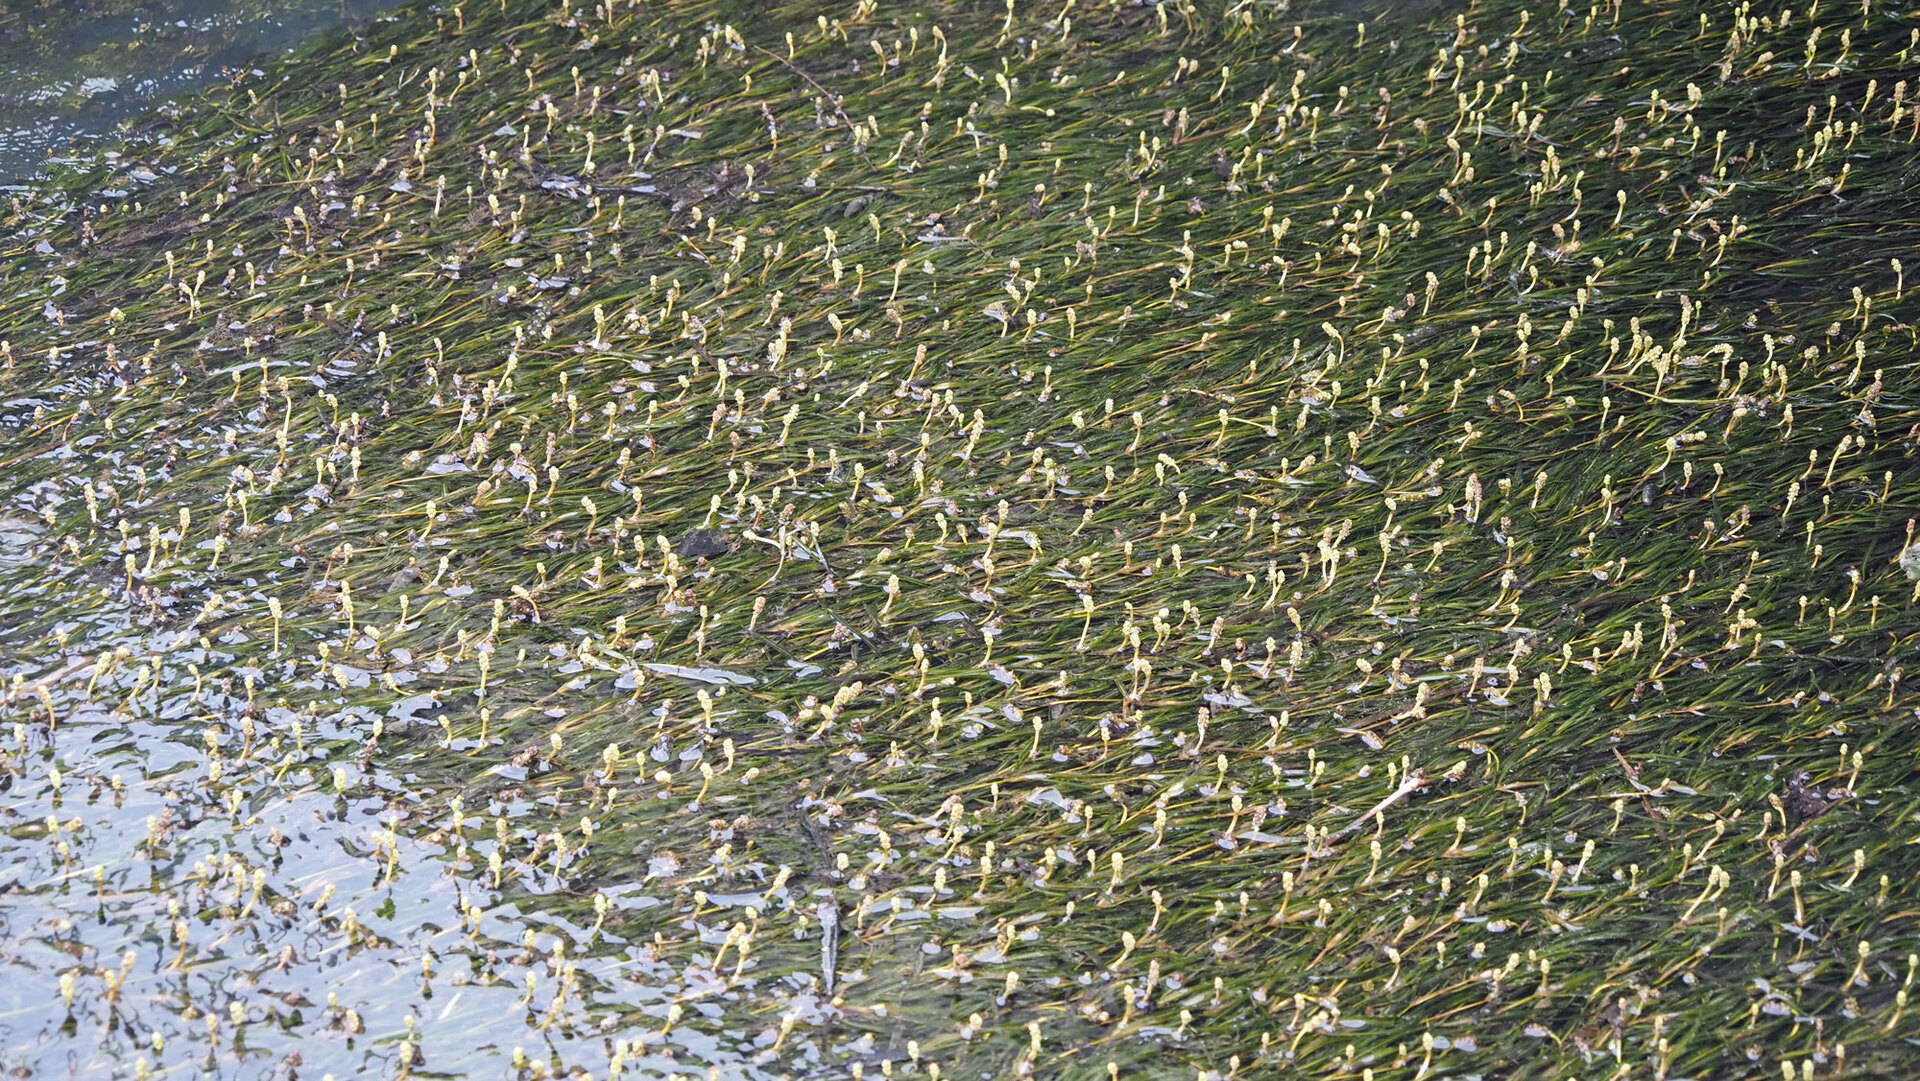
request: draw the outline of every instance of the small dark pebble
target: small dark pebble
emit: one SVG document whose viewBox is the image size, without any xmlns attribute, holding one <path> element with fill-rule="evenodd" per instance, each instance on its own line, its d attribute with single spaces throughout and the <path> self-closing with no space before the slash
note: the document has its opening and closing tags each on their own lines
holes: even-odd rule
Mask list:
<svg viewBox="0 0 1920 1081">
<path fill-rule="evenodd" d="M 725 534 L 717 530 L 701 528 L 691 530 L 682 537 L 675 549 L 677 555 L 683 558 L 709 558 L 727 554 L 731 549 L 731 542 Z"/>
<path fill-rule="evenodd" d="M 1819 816 L 1844 797 L 1844 793 L 1836 791 L 1823 793 L 1809 786 L 1811 775 L 1804 769 L 1793 774 L 1789 780 L 1785 805 L 1796 821 L 1803 821 Z"/>
</svg>

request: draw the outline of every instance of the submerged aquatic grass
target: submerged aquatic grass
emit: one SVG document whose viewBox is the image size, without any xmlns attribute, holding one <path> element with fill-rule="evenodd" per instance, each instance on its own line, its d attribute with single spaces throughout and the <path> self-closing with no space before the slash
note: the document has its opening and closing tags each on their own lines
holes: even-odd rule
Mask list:
<svg viewBox="0 0 1920 1081">
<path fill-rule="evenodd" d="M 1911 13 L 1873 4 L 1776 9 L 1495 4 L 1368 25 L 1261 4 L 824 6 L 473 1 L 409 13 L 181 107 L 161 143 L 16 196 L 8 222 L 0 534 L 12 984 L 8 1055 L 38 1072 L 733 1077 L 1875 1076 L 1912 1059 L 1913 607 L 1915 144 Z"/>
</svg>

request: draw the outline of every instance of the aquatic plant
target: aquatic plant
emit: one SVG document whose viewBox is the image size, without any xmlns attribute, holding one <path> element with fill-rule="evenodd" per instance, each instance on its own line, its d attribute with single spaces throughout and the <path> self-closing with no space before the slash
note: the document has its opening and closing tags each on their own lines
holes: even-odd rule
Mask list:
<svg viewBox="0 0 1920 1081">
<path fill-rule="evenodd" d="M 1885 1076 L 1911 1057 L 1913 752 L 1914 366 L 1914 20 L 1895 8 L 1475 5 L 1425 22 L 1297 15 L 1276 4 L 833 6 L 472 1 L 408 13 L 178 108 L 154 139 L 16 198 L 8 221 L 0 645 L 5 661 L 17 979 L 46 990 L 14 1055 L 142 1076 L 178 1068 L 461 1074 L 806 1077 Z"/>
</svg>

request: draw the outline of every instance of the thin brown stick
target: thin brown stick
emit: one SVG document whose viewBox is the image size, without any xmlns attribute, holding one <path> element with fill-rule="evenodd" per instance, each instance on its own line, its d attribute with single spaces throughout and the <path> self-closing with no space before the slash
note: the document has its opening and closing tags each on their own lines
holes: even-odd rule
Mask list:
<svg viewBox="0 0 1920 1081">
<path fill-rule="evenodd" d="M 1324 840 L 1327 845 L 1337 844 L 1360 830 L 1368 821 L 1381 815 L 1389 808 L 1405 799 L 1415 790 L 1425 784 L 1426 779 L 1422 769 L 1414 769 L 1406 776 L 1395 790 L 1344 828 Z"/>
</svg>

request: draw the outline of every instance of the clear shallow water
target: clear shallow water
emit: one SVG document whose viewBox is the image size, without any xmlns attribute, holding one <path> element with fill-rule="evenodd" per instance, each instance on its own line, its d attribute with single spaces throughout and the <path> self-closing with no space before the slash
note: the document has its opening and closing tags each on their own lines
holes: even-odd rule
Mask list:
<svg viewBox="0 0 1920 1081">
<path fill-rule="evenodd" d="M 77 664 L 73 656 L 27 658 L 0 635 L 0 680 L 17 704 L 46 690 L 57 724 L 14 722 L 0 741 L 0 1063 L 56 1078 L 478 1076 L 523 1053 L 539 1064 L 621 1036 L 620 1060 L 638 1076 L 666 1078 L 691 1062 L 704 1078 L 745 1081 L 768 1077 L 746 1054 L 774 1037 L 751 1031 L 724 1038 L 679 1024 L 675 996 L 691 989 L 736 998 L 731 984 L 703 962 L 665 962 L 644 943 L 601 931 L 574 880 L 585 844 L 536 864 L 507 855 L 503 867 L 517 896 L 503 897 L 492 857 L 535 836 L 515 825 L 535 811 L 533 798 L 492 799 L 446 814 L 445 798 L 469 785 L 468 768 L 435 747 L 421 709 L 441 704 L 432 694 L 348 703 L 290 664 L 238 665 L 238 653 L 258 646 L 238 631 L 195 645 L 190 634 L 151 630 L 138 607 L 73 605 L 62 627 L 107 655 L 124 646 L 125 663 Z M 15 605 L 86 589 L 53 555 L 43 525 L 0 511 L 0 574 Z M 742 907 L 771 905 L 756 890 L 714 898 L 702 940 L 717 945 Z M 609 916 L 669 903 L 644 883 L 605 887 Z M 282 695 L 321 692 L 330 705 L 290 709 Z M 367 672 L 356 667 L 339 690 L 375 694 Z M 542 764 L 500 768 L 536 787 Z M 415 669 L 385 673 L 410 691 Z M 242 671 L 242 686 L 200 672 Z M 445 663 L 428 658 L 419 673 L 445 672 Z M 720 1007 L 699 1002 L 691 1009 L 713 1018 Z"/>
<path fill-rule="evenodd" d="M 50 161 L 172 95 L 216 79 L 263 56 L 282 51 L 331 28 L 365 22 L 395 0 L 0 0 L 0 184 L 20 184 L 40 175 Z"/>
</svg>

